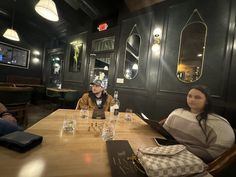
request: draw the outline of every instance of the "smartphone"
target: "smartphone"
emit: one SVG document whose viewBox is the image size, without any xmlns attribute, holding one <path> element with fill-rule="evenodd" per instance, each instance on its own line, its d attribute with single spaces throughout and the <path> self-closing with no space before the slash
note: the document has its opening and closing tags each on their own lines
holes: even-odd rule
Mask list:
<svg viewBox="0 0 236 177">
<path fill-rule="evenodd" d="M 178 142 L 174 140 L 170 140 L 158 138 L 154 138 L 154 141 L 159 145 L 171 145 L 180 144 Z"/>
</svg>

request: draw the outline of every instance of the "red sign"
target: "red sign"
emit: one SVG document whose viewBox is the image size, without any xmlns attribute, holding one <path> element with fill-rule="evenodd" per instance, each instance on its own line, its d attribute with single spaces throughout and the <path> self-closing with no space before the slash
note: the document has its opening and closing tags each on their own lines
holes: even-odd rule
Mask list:
<svg viewBox="0 0 236 177">
<path fill-rule="evenodd" d="M 100 23 L 97 29 L 100 31 L 103 31 L 107 29 L 108 28 L 108 24 L 106 23 L 102 23 L 101 25 Z"/>
</svg>

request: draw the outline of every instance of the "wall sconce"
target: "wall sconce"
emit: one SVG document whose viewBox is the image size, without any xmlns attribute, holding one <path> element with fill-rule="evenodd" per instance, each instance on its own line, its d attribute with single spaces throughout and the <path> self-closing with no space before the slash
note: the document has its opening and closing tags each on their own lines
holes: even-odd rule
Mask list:
<svg viewBox="0 0 236 177">
<path fill-rule="evenodd" d="M 48 20 L 53 21 L 55 22 L 59 20 L 59 19 L 56 6 L 54 2 L 51 0 L 41 0 L 35 5 L 35 9 L 38 14 L 44 18 Z"/>
<path fill-rule="evenodd" d="M 37 56 L 41 54 L 40 53 L 38 50 L 34 50 L 32 53 Z"/>
<path fill-rule="evenodd" d="M 40 63 L 39 54 L 40 56 L 40 51 L 39 51 L 35 49 L 36 50 L 33 50 L 32 54 L 33 58 L 32 56 L 32 61 L 35 65 L 36 64 Z"/>
<path fill-rule="evenodd" d="M 32 62 L 36 64 L 40 62 L 40 59 L 36 57 L 35 56 L 32 60 Z"/>
<path fill-rule="evenodd" d="M 158 28 L 156 28 L 153 32 L 153 41 L 154 41 L 152 46 L 152 50 L 154 51 L 158 51 L 160 49 L 161 37 L 160 38 L 161 30 Z"/>
</svg>

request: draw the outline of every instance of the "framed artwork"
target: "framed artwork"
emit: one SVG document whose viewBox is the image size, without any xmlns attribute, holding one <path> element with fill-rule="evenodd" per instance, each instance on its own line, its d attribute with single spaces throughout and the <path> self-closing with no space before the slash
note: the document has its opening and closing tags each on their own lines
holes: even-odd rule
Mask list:
<svg viewBox="0 0 236 177">
<path fill-rule="evenodd" d="M 71 47 L 70 51 L 69 64 L 69 72 L 80 72 L 82 60 L 82 56 L 83 44 L 81 43 L 77 44 L 76 42 L 76 44 L 72 44 Z"/>
<path fill-rule="evenodd" d="M 9 44 L 5 44 L 7 43 L 0 42 L 0 65 L 5 65 L 15 67 L 23 68 L 28 69 L 29 66 L 30 50 L 26 49 L 16 46 Z"/>
</svg>

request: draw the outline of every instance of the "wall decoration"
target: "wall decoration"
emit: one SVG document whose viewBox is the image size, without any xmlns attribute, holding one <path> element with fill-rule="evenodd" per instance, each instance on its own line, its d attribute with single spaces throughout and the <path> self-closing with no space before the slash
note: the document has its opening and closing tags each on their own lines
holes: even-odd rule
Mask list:
<svg viewBox="0 0 236 177">
<path fill-rule="evenodd" d="M 5 44 L 7 43 L 0 42 L 0 64 L 3 65 L 28 69 L 29 65 L 30 50 L 26 49 L 16 46 L 9 44 Z"/>
<path fill-rule="evenodd" d="M 197 9 L 194 9 L 194 10 L 181 32 L 180 38 L 179 53 L 177 68 L 176 75 L 179 80 L 183 82 L 188 83 L 194 82 L 200 79 L 202 75 L 204 62 L 205 50 L 206 46 L 207 30 L 207 26 Z"/>
<path fill-rule="evenodd" d="M 71 44 L 71 48 L 69 62 L 69 72 L 79 72 L 81 68 L 82 58 L 82 54 L 83 44 L 78 41 L 74 41 L 69 44 Z"/>
</svg>

